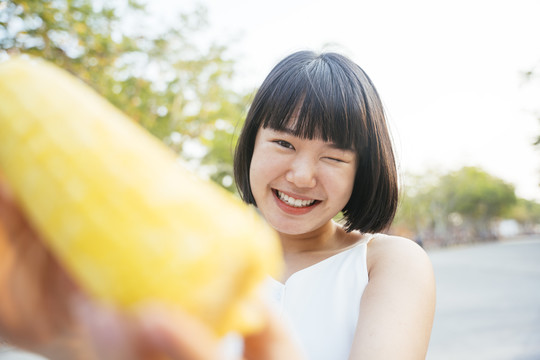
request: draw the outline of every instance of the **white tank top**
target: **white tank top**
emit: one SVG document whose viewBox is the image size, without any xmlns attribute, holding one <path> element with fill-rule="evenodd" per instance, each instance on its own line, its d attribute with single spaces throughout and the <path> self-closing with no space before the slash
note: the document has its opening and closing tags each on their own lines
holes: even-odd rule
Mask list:
<svg viewBox="0 0 540 360">
<path fill-rule="evenodd" d="M 368 281 L 368 275 L 366 261 L 367 244 L 374 237 L 370 234 L 350 248 L 293 274 L 284 284 L 272 278 L 268 280 L 268 295 L 271 302 L 288 325 L 308 360 L 344 360 L 348 359 L 358 319 L 361 298 Z"/>
</svg>

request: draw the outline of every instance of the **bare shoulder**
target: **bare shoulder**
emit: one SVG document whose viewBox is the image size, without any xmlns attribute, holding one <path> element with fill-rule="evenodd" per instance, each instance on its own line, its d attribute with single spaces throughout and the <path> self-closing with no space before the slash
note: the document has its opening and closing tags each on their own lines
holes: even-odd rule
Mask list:
<svg viewBox="0 0 540 360">
<path fill-rule="evenodd" d="M 381 234 L 375 236 L 368 245 L 367 256 L 367 262 L 369 282 L 372 286 L 392 288 L 395 292 L 407 293 L 412 289 L 429 297 L 434 297 L 435 285 L 435 277 L 432 265 L 428 255 L 425 250 L 412 240 L 403 237 Z"/>
<path fill-rule="evenodd" d="M 397 236 L 382 234 L 378 234 L 369 242 L 367 256 L 367 265 L 370 272 L 384 269 L 388 271 L 416 271 L 427 272 L 426 275 L 429 275 L 432 271 L 431 263 L 427 254 L 424 249 L 415 242 L 406 238 Z"/>
<path fill-rule="evenodd" d="M 402 237 L 383 235 L 375 235 L 368 244 L 367 250 L 368 282 L 361 301 L 358 323 L 350 359 L 400 359 L 415 360 L 425 358 L 429 341 L 435 308 L 435 280 L 431 263 L 427 253 L 413 241 Z"/>
</svg>

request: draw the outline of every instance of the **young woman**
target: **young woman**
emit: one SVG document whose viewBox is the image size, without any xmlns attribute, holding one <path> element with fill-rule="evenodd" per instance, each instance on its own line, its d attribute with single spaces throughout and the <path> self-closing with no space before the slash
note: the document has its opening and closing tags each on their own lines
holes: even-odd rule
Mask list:
<svg viewBox="0 0 540 360">
<path fill-rule="evenodd" d="M 268 294 L 275 310 L 269 312 L 266 330 L 245 339 L 245 359 L 268 360 L 425 359 L 433 320 L 435 297 L 433 272 L 428 257 L 422 249 L 411 240 L 382 234 L 392 221 L 398 202 L 397 173 L 391 141 L 379 96 L 370 80 L 360 67 L 341 55 L 297 52 L 282 60 L 270 73 L 255 96 L 239 140 L 235 157 L 235 175 L 242 198 L 257 207 L 264 218 L 278 232 L 283 246 L 286 268 L 282 278 L 268 280 Z M 220 343 L 199 323 L 185 314 L 172 314 L 161 308 L 141 308 L 140 316 L 130 317 L 102 308 L 84 298 L 43 246 L 10 196 L 8 188 L 0 186 L 0 253 L 5 261 L 0 269 L 0 337 L 55 359 L 153 359 L 165 353 L 170 359 L 221 360 Z M 14 281 L 18 292 L 12 291 Z"/>
<path fill-rule="evenodd" d="M 286 269 L 282 279 L 275 279 L 269 284 L 279 311 L 289 325 L 308 359 L 425 359 L 433 320 L 435 301 L 434 278 L 430 262 L 424 251 L 411 240 L 379 234 L 390 226 L 398 204 L 398 189 L 395 159 L 382 105 L 375 87 L 361 68 L 345 57 L 334 53 L 319 54 L 303 51 L 288 56 L 272 70 L 256 94 L 238 142 L 235 160 L 235 176 L 242 197 L 247 203 L 254 204 L 267 221 L 279 234 L 284 250 Z M 342 212 L 342 224 L 332 220 Z"/>
</svg>

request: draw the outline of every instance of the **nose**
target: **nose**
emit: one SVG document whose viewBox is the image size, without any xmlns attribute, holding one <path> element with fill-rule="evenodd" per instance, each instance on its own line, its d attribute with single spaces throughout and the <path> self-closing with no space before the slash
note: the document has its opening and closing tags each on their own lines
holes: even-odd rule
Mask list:
<svg viewBox="0 0 540 360">
<path fill-rule="evenodd" d="M 299 188 L 314 188 L 317 182 L 316 177 L 316 165 L 311 161 L 307 159 L 303 158 L 299 158 L 292 162 L 289 169 L 286 174 L 286 180 L 292 183 Z"/>
</svg>

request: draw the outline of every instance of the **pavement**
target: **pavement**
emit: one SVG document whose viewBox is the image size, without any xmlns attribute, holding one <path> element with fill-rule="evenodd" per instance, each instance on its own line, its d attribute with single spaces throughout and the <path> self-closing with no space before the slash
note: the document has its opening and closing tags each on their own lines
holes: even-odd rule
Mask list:
<svg viewBox="0 0 540 360">
<path fill-rule="evenodd" d="M 525 238 L 510 239 L 503 241 L 455 248 L 430 251 L 429 254 L 433 264 L 437 283 L 437 308 L 427 360 L 473 359 L 478 360 L 540 360 L 540 236 Z"/>
<path fill-rule="evenodd" d="M 437 285 L 437 306 L 434 324 L 427 360 L 540 360 L 540 235 L 523 238 L 507 239 L 503 241 L 427 251 L 434 266 Z M 31 354 L 0 347 L 0 360 L 46 360 Z"/>
</svg>

